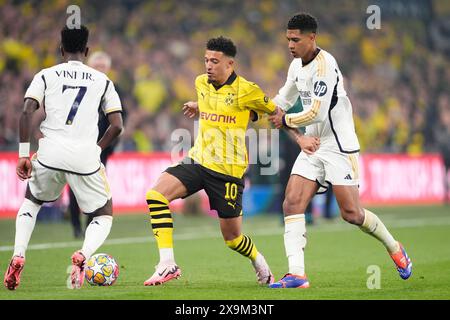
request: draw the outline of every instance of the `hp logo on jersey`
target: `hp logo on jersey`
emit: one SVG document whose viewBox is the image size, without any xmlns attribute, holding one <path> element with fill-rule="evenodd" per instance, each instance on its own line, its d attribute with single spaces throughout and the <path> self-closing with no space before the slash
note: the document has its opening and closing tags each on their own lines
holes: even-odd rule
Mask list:
<svg viewBox="0 0 450 320">
<path fill-rule="evenodd" d="M 319 97 L 321 97 L 325 95 L 327 91 L 327 85 L 322 81 L 316 81 L 314 85 L 314 94 Z"/>
</svg>

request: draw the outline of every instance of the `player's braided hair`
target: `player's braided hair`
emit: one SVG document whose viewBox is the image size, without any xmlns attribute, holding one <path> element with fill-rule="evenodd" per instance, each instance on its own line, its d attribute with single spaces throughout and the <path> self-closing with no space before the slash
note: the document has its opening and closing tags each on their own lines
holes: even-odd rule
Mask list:
<svg viewBox="0 0 450 320">
<path fill-rule="evenodd" d="M 70 29 L 66 25 L 61 31 L 61 43 L 63 48 L 66 52 L 73 53 L 84 52 L 86 48 L 88 40 L 89 35 L 89 31 L 86 26 L 82 25 L 78 28 Z"/>
<path fill-rule="evenodd" d="M 231 39 L 225 38 L 222 36 L 220 36 L 216 38 L 209 39 L 205 47 L 209 50 L 222 52 L 226 55 L 230 57 L 235 57 L 237 52 L 236 46 L 234 44 Z"/>
<path fill-rule="evenodd" d="M 289 30 L 294 30 L 298 29 L 302 32 L 311 32 L 316 33 L 318 25 L 317 24 L 317 20 L 311 15 L 307 13 L 299 13 L 294 16 L 289 20 L 287 28 Z"/>
</svg>

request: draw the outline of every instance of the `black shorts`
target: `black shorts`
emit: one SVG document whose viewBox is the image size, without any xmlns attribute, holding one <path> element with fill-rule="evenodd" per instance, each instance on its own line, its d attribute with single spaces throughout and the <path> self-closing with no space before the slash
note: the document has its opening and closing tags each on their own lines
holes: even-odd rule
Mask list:
<svg viewBox="0 0 450 320">
<path fill-rule="evenodd" d="M 216 172 L 196 163 L 191 158 L 185 158 L 181 163 L 164 171 L 176 177 L 181 181 L 188 191 L 186 197 L 204 189 L 209 199 L 211 209 L 216 210 L 220 218 L 233 218 L 242 215 L 242 196 L 244 188 L 244 180 L 231 176 Z"/>
</svg>

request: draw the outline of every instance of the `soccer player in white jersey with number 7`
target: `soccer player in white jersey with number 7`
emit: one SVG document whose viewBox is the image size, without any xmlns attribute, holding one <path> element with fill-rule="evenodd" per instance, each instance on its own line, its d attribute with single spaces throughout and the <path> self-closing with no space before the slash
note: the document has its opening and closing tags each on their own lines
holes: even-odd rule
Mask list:
<svg viewBox="0 0 450 320">
<path fill-rule="evenodd" d="M 294 59 L 290 65 L 285 85 L 280 89 L 279 93 L 273 100 L 280 108 L 277 113 L 269 118 L 277 128 L 286 127 L 294 128 L 306 127 L 306 135 L 320 138 L 320 146 L 314 150 L 303 150 L 299 155 L 292 169 L 291 176 L 287 185 L 283 205 L 285 220 L 284 243 L 290 271 L 280 280 L 270 285 L 271 288 L 309 288 L 304 265 L 304 249 L 306 245 L 306 233 L 304 212 L 315 193 L 332 186 L 344 220 L 359 227 L 363 231 L 378 239 L 386 248 L 396 266 L 401 278 L 408 279 L 412 271 L 412 263 L 402 245 L 394 239 L 380 219 L 373 213 L 363 208 L 360 204 L 358 186 L 359 182 L 358 167 L 359 143 L 355 132 L 352 114 L 352 106 L 346 94 L 343 83 L 343 78 L 336 61 L 331 54 L 317 47 L 316 42 L 317 20 L 309 14 L 301 13 L 292 17 L 288 23 L 287 32 L 288 47 Z M 282 110 L 287 110 L 294 105 L 299 96 L 302 100 L 304 111 L 299 113 L 285 114 Z"/>
<path fill-rule="evenodd" d="M 61 53 L 67 62 L 43 70 L 36 74 L 25 94 L 25 99 L 19 126 L 20 135 L 19 156 L 17 167 L 17 174 L 21 180 L 29 179 L 24 202 L 17 213 L 14 253 L 4 278 L 4 285 L 11 290 L 15 290 L 20 282 L 20 276 L 24 267 L 26 250 L 35 225 L 37 214 L 43 203 L 55 201 L 60 195 L 65 185 L 69 183 L 83 212 L 93 215 L 93 220 L 86 230 L 83 246 L 72 255 L 71 288 L 80 288 L 84 280 L 84 265 L 89 258 L 103 243 L 109 234 L 112 223 L 112 205 L 111 194 L 104 168 L 100 161 L 100 154 L 123 130 L 120 99 L 112 83 L 106 75 L 85 65 L 81 61 L 87 54 L 88 29 L 84 26 L 70 30 L 66 25 L 61 32 Z M 30 159 L 30 129 L 32 114 L 40 107 L 45 108 L 46 116 L 40 127 L 43 137 L 39 141 L 39 147 L 36 154 Z M 98 113 L 99 107 L 107 114 L 110 126 L 97 145 L 98 127 Z"/>
</svg>

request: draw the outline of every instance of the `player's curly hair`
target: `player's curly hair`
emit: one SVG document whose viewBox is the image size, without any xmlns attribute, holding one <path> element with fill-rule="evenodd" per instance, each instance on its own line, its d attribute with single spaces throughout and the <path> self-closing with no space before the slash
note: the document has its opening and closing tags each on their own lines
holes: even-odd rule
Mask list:
<svg viewBox="0 0 450 320">
<path fill-rule="evenodd" d="M 89 31 L 86 26 L 82 25 L 81 24 L 80 28 L 69 29 L 67 25 L 61 30 L 61 44 L 65 52 L 74 53 L 84 52 L 86 48 L 88 40 L 89 35 Z"/>
<path fill-rule="evenodd" d="M 289 20 L 287 28 L 289 30 L 294 30 L 298 29 L 302 32 L 311 32 L 316 33 L 317 31 L 317 27 L 318 27 L 316 18 L 311 15 L 307 13 L 298 13 Z"/>
<path fill-rule="evenodd" d="M 237 51 L 236 47 L 232 41 L 231 39 L 226 38 L 222 36 L 220 36 L 216 38 L 212 38 L 207 41 L 206 48 L 209 50 L 222 52 L 226 55 L 230 57 L 235 57 L 237 53 Z"/>
</svg>

